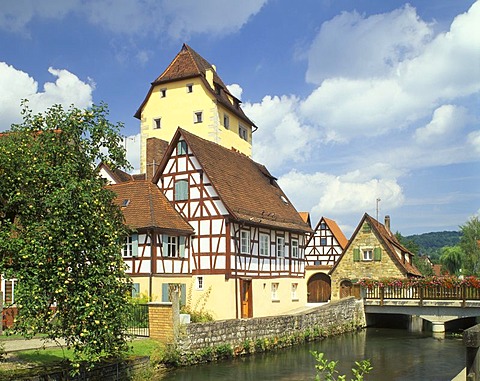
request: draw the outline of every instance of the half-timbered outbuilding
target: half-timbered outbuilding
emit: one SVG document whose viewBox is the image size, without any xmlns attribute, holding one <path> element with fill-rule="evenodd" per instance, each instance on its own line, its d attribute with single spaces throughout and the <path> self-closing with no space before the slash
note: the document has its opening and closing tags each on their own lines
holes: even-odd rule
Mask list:
<svg viewBox="0 0 480 381">
<path fill-rule="evenodd" d="M 413 262 L 414 254 L 402 245 L 390 229 L 390 217 L 386 215 L 384 225 L 365 213 L 343 252 L 340 258 L 330 272 L 332 283 L 332 299 L 347 297 L 355 293 L 353 286 L 356 281 L 362 278 L 369 278 L 376 279 L 392 277 L 398 278 L 405 277 L 417 277 L 422 275 Z"/>
<path fill-rule="evenodd" d="M 331 292 L 331 280 L 328 273 L 339 259 L 348 242 L 347 239 L 338 225 L 334 220 L 324 217 L 322 217 L 316 226 L 314 232 L 309 238 L 307 242 L 305 251 L 306 265 L 306 274 L 308 294 L 308 302 L 313 303 L 326 302 L 330 300 Z"/>
<path fill-rule="evenodd" d="M 306 234 L 312 232 L 278 185 L 275 179 L 264 166 L 253 161 L 245 155 L 201 138 L 182 129 L 178 129 L 161 162 L 153 181 L 180 214 L 194 228 L 194 234 L 189 241 L 189 256 L 192 281 L 190 287 L 193 304 L 208 294 L 205 308 L 211 310 L 217 319 L 259 316 L 285 312 L 303 306 L 306 302 L 306 285 L 304 279 Z M 181 279 L 171 278 L 172 282 L 180 283 Z"/>
<path fill-rule="evenodd" d="M 127 274 L 133 279 L 133 297 L 141 293 L 153 299 L 162 299 L 168 302 L 168 286 L 162 287 L 158 280 L 160 278 L 165 279 L 170 277 L 183 278 L 182 284 L 189 283 L 192 271 L 189 256 L 190 240 L 194 230 L 175 209 L 156 185 L 149 181 L 134 181 L 122 182 L 108 186 L 109 189 L 116 193 L 116 202 L 120 207 L 123 213 L 126 225 L 131 229 L 131 233 L 125 240 L 122 250 L 122 256 L 127 266 Z M 185 286 L 182 294 L 185 299 Z"/>
</svg>

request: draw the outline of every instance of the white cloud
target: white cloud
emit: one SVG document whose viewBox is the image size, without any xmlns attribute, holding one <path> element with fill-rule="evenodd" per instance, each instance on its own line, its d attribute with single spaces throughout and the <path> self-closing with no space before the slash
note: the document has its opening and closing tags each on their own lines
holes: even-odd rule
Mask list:
<svg viewBox="0 0 480 381">
<path fill-rule="evenodd" d="M 400 207 L 404 201 L 404 195 L 401 187 L 395 179 L 373 178 L 360 180 L 346 174 L 342 176 L 335 176 L 330 174 L 318 172 L 311 174 L 307 174 L 296 171 L 291 171 L 279 178 L 279 183 L 298 210 L 310 210 L 315 219 L 321 216 L 356 214 L 360 215 L 366 211 L 371 211 L 375 209 L 377 198 L 381 198 L 383 207 L 390 210 Z"/>
<path fill-rule="evenodd" d="M 310 48 L 308 55 L 308 69 L 306 75 L 306 81 L 320 85 L 325 79 L 339 77 L 368 78 L 388 76 L 395 71 L 398 63 L 406 59 L 412 58 L 421 53 L 432 34 L 431 26 L 419 19 L 414 8 L 407 4 L 403 8 L 395 10 L 389 13 L 369 16 L 368 18 L 355 12 L 351 13 L 345 12 L 324 23 Z M 386 33 L 378 33 L 382 30 Z"/>
<path fill-rule="evenodd" d="M 417 18 L 414 8 L 406 7 L 388 14 L 364 18 L 354 14 L 343 14 L 321 29 L 310 51 L 309 76 L 321 84 L 302 103 L 300 108 L 303 118 L 319 129 L 327 140 L 346 142 L 357 136 L 378 136 L 393 130 L 405 128 L 428 115 L 443 104 L 477 93 L 480 89 L 480 2 L 476 2 L 468 12 L 455 18 L 449 31 L 431 38 L 429 26 Z M 339 68 L 323 67 L 322 61 L 331 47 L 333 36 L 339 37 L 342 42 L 334 57 Z M 409 46 L 400 31 L 405 29 L 420 33 L 418 38 L 410 36 L 413 42 Z M 344 37 L 350 31 L 356 38 Z M 362 69 L 367 61 L 373 67 Z M 360 51 L 354 46 L 357 42 L 361 45 Z M 381 51 L 375 54 L 379 42 Z M 366 38 L 365 44 L 361 41 L 364 33 Z M 325 79 L 326 74 L 332 76 Z"/>
<path fill-rule="evenodd" d="M 417 142 L 421 144 L 430 144 L 441 141 L 447 141 L 451 144 L 451 139 L 455 133 L 460 133 L 467 122 L 467 116 L 466 109 L 462 107 L 457 107 L 453 105 L 443 105 L 435 110 L 431 122 L 424 127 L 418 128 L 415 133 L 414 137 Z"/>
<path fill-rule="evenodd" d="M 240 100 L 243 92 L 243 90 L 241 86 L 237 84 L 230 84 L 232 85 L 227 85 L 227 89 L 231 92 L 230 93 Z"/>
<path fill-rule="evenodd" d="M 273 97 L 265 96 L 261 103 L 250 104 L 248 103 L 244 104 L 243 108 L 247 115 L 260 127 L 254 134 L 253 158 L 257 161 L 264 163 L 272 170 L 277 170 L 287 162 L 302 162 L 308 160 L 311 151 L 315 143 L 315 139 L 316 133 L 311 127 L 305 124 L 300 120 L 298 111 L 299 99 L 292 96 Z"/>
<path fill-rule="evenodd" d="M 141 135 L 139 132 L 138 134 L 124 137 L 124 142 L 126 150 L 126 157 L 129 162 L 133 168 L 130 173 L 140 173 L 140 159 L 141 139 Z"/>
<path fill-rule="evenodd" d="M 259 12 L 262 7 L 268 0 L 248 0 L 240 2 L 236 1 L 212 0 L 201 1 L 191 0 L 176 1 L 166 0 L 141 0 L 137 1 L 123 0 L 65 0 L 60 2 L 56 0 L 45 0 L 41 2 L 34 0 L 19 0 L 6 2 L 0 9 L 0 28 L 13 32 L 27 34 L 30 21 L 36 17 L 41 18 L 60 19 L 69 13 L 75 13 L 86 17 L 91 24 L 99 26 L 113 33 L 132 36 L 153 34 L 158 36 L 166 33 L 171 37 L 177 39 L 185 39 L 194 33 L 222 34 L 236 32 L 254 15 Z"/>
<path fill-rule="evenodd" d="M 61 70 L 50 68 L 48 70 L 52 75 L 56 77 L 56 81 L 45 83 L 41 92 L 38 89 L 38 83 L 26 73 L 17 69 L 3 62 L 0 62 L 0 130 L 5 130 L 9 128 L 11 124 L 20 122 L 21 102 L 24 99 L 28 99 L 30 108 L 35 112 L 42 112 L 54 104 L 60 104 L 66 108 L 73 104 L 77 107 L 82 108 L 89 107 L 92 103 L 92 95 L 94 88 L 93 83 L 86 83 L 82 81 L 76 76 L 66 70 Z"/>
</svg>

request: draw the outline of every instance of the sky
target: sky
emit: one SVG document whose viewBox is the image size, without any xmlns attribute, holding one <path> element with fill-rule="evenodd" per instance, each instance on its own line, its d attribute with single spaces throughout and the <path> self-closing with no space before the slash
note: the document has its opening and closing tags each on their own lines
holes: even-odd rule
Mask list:
<svg viewBox="0 0 480 381">
<path fill-rule="evenodd" d="M 310 211 L 314 227 L 322 216 L 334 219 L 349 238 L 365 212 L 382 221 L 385 215 L 391 215 L 391 229 L 405 235 L 457 229 L 480 211 L 480 0 L 413 0 L 409 3 L 395 0 L 242 0 L 42 0 L 0 0 L 0 132 L 20 121 L 21 99 L 28 99 L 31 109 L 39 113 L 54 104 L 84 108 L 102 102 L 108 103 L 111 122 L 122 122 L 128 157 L 134 168 L 139 168 L 139 121 L 133 117 L 148 91 L 151 83 L 167 67 L 185 42 L 216 67 L 219 75 L 233 93 L 242 100 L 244 110 L 259 128 L 253 135 L 253 159 L 267 166 L 298 211 Z"/>
</svg>

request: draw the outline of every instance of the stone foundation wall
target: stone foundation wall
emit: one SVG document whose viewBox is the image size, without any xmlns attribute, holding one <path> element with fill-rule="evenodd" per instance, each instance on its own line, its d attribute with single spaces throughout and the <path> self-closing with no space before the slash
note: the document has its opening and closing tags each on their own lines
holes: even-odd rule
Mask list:
<svg viewBox="0 0 480 381">
<path fill-rule="evenodd" d="M 296 342 L 311 340 L 317 337 L 322 337 L 354 330 L 365 326 L 365 315 L 362 301 L 351 298 L 346 298 L 305 312 L 292 315 L 277 316 L 236 320 L 228 320 L 203 323 L 194 323 L 182 325 L 176 342 L 178 351 L 183 354 L 202 350 L 206 348 L 231 346 L 233 353 L 244 351 L 247 342 L 254 346 L 258 343 L 278 343 L 277 347 L 291 345 Z"/>
</svg>

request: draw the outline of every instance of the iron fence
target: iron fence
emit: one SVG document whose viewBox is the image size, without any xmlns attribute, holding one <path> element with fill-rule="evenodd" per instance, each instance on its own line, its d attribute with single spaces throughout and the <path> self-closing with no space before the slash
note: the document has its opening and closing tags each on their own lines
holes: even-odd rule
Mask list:
<svg viewBox="0 0 480 381">
<path fill-rule="evenodd" d="M 128 317 L 128 329 L 129 333 L 135 336 L 149 337 L 149 323 L 148 304 L 135 304 L 130 306 L 130 313 Z"/>
</svg>

